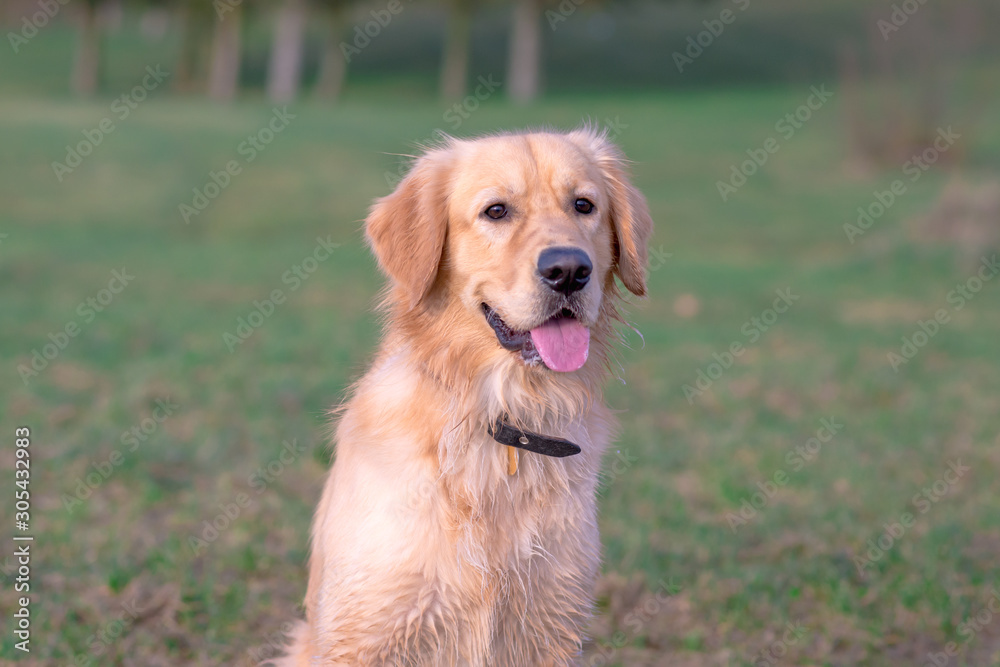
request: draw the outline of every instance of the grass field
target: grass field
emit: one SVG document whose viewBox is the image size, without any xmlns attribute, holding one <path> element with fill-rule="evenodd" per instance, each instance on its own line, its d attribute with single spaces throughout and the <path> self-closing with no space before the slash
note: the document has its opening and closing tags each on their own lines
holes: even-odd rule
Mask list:
<svg viewBox="0 0 1000 667">
<path fill-rule="evenodd" d="M 966 299 L 951 292 L 976 277 L 980 258 L 910 241 L 907 222 L 930 208 L 953 173 L 937 166 L 922 174 L 867 232 L 849 242 L 843 227 L 902 175 L 903 164 L 863 179 L 847 168 L 838 98 L 826 104 L 724 203 L 715 186 L 810 95 L 804 85 L 776 89 L 555 98 L 525 110 L 491 99 L 454 130 L 459 135 L 542 124 L 571 128 L 585 118 L 613 125 L 657 220 L 649 298 L 631 307 L 631 348 L 622 352 L 622 382 L 609 381 L 608 402 L 622 410 L 623 433 L 609 458 L 601 498 L 606 573 L 585 665 L 924 665 L 955 642 L 949 665 L 1000 665 L 1000 614 L 988 609 L 1000 581 L 1000 280 L 988 280 Z M 447 124 L 443 105 L 428 99 L 394 105 L 354 97 L 335 110 L 304 103 L 250 163 L 241 145 L 274 117 L 271 106 L 249 100 L 226 109 L 156 94 L 121 120 L 107 99 L 86 103 L 13 95 L 0 98 L 0 369 L 0 415 L 7 444 L 21 424 L 32 429 L 33 651 L 26 659 L 13 645 L 12 547 L 4 547 L 1 658 L 36 665 L 244 665 L 270 652 L 280 625 L 301 612 L 309 520 L 330 460 L 327 412 L 369 360 L 379 333 L 371 307 L 381 281 L 358 233 L 369 201 L 385 192 L 403 154 Z M 1000 125 L 985 122 L 958 132 L 970 178 L 995 178 L 1000 168 Z M 116 127 L 59 182 L 52 166 L 105 117 Z M 232 160 L 240 170 L 187 224 L 180 211 Z M 943 310 L 948 320 L 896 371 L 888 356 Z M 244 341 L 232 343 L 240 322 L 277 289 L 283 298 Z M 13 457 L 2 457 L 0 484 L 5 509 L 14 491 Z M 791 295 L 787 311 L 771 318 L 777 290 Z M 730 366 L 726 355 L 733 342 L 745 346 Z M 996 119 L 1000 108 L 995 98 L 982 117 Z"/>
</svg>

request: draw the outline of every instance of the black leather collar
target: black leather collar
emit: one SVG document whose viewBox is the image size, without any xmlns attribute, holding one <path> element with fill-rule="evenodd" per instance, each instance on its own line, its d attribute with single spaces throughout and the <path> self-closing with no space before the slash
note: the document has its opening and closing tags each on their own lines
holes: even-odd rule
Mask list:
<svg viewBox="0 0 1000 667">
<path fill-rule="evenodd" d="M 518 429 L 506 423 L 502 418 L 498 418 L 496 422 L 488 428 L 490 435 L 499 443 L 552 457 L 564 457 L 579 454 L 582 450 L 578 445 L 563 439 L 549 437 Z"/>
</svg>

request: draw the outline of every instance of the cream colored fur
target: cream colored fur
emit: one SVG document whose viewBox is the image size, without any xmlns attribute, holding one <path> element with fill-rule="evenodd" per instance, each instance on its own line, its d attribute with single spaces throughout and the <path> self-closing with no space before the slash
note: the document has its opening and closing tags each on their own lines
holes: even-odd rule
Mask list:
<svg viewBox="0 0 1000 667">
<path fill-rule="evenodd" d="M 376 202 L 367 222 L 366 233 L 389 282 L 384 301 L 385 333 L 371 369 L 356 384 L 336 429 L 336 458 L 315 516 L 305 620 L 295 632 L 287 656 L 275 662 L 282 667 L 330 665 L 390 665 L 543 667 L 574 664 L 580 654 L 600 560 L 595 494 L 602 455 L 614 432 L 614 419 L 601 399 L 617 312 L 616 274 L 631 292 L 645 292 L 646 247 L 652 225 L 644 199 L 628 182 L 623 156 L 601 135 L 586 129 L 567 134 L 540 133 L 455 140 L 422 156 L 394 193 Z M 592 330 L 591 355 L 582 370 L 558 374 L 500 347 L 479 306 L 486 301 L 514 328 L 526 330 L 544 319 L 545 289 L 534 272 L 539 251 L 556 243 L 582 247 L 595 262 L 591 283 L 583 290 L 578 318 Z M 580 455 L 559 459 L 521 451 L 518 473 L 507 475 L 507 451 L 487 434 L 487 427 L 501 414 L 527 430 L 569 439 L 583 447 Z M 487 220 L 479 213 L 498 197 L 518 213 L 502 223 Z M 582 191 L 596 203 L 595 216 L 574 215 L 571 202 Z"/>
</svg>

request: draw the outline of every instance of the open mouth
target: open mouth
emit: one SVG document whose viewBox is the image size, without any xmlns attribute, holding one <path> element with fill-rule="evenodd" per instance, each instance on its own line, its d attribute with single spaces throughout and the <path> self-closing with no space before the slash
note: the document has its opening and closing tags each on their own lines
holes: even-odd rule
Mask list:
<svg viewBox="0 0 1000 667">
<path fill-rule="evenodd" d="M 510 351 L 520 352 L 522 360 L 529 365 L 535 365 L 540 361 L 549 369 L 561 372 L 569 372 L 577 370 L 583 366 L 588 357 L 590 334 L 589 329 L 578 321 L 572 311 L 565 308 L 538 326 L 528 331 L 515 330 L 506 324 L 495 310 L 483 302 L 482 307 L 487 322 L 494 331 L 501 346 Z"/>
</svg>

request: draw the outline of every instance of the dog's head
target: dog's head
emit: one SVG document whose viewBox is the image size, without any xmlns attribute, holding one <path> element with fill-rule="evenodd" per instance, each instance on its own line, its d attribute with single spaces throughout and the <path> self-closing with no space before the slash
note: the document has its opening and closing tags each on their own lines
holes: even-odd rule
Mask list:
<svg viewBox="0 0 1000 667">
<path fill-rule="evenodd" d="M 540 133 L 493 136 L 470 140 L 454 140 L 423 155 L 393 193 L 377 201 L 366 222 L 367 236 L 380 265 L 393 282 L 389 299 L 409 310 L 461 306 L 461 316 L 495 339 L 497 351 L 508 350 L 524 364 L 567 372 L 579 369 L 587 361 L 591 328 L 597 326 L 605 300 L 615 291 L 614 275 L 635 295 L 645 294 L 645 268 L 652 223 L 644 197 L 630 184 L 623 154 L 603 136 L 587 129 L 564 134 Z"/>
</svg>

